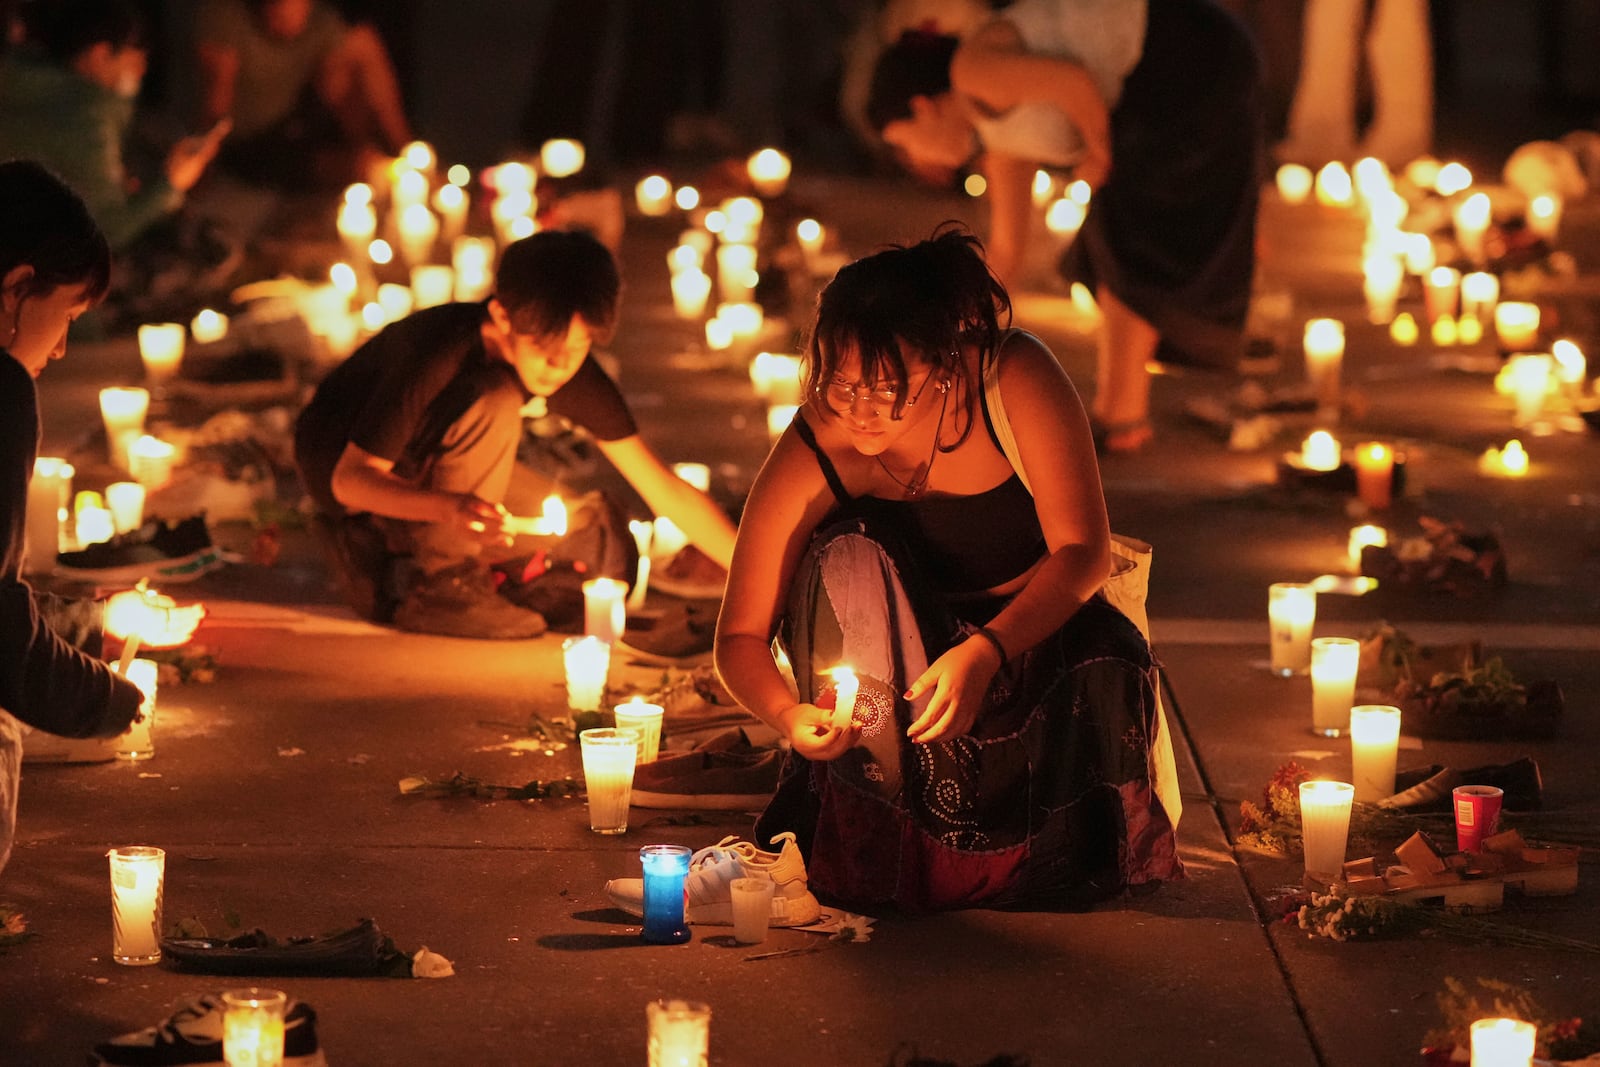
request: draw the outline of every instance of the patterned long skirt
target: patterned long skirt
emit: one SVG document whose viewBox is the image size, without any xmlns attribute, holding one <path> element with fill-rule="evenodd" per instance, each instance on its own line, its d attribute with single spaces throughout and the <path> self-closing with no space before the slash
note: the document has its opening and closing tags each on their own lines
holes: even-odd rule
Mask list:
<svg viewBox="0 0 1600 1067">
<path fill-rule="evenodd" d="M 931 661 L 992 616 L 1004 602 L 951 604 L 919 573 L 893 531 L 853 518 L 819 532 L 798 570 L 780 639 L 803 702 L 831 701 L 830 667 L 848 663 L 861 679 L 855 717 L 864 722 L 861 744 L 836 761 L 809 761 L 790 752 L 777 793 L 756 824 L 758 841 L 793 830 L 807 856 L 812 888 L 832 899 L 859 906 L 889 905 L 915 912 L 978 906 L 1078 907 L 1130 888 L 1182 877 L 1173 827 L 1155 793 L 1148 750 L 1157 725 L 1156 674 L 1148 644 L 1133 623 L 1097 595 L 1052 635 L 1010 662 L 994 679 L 977 722 L 967 737 L 914 744 L 904 734 L 926 699 L 915 709 L 900 695 Z"/>
</svg>

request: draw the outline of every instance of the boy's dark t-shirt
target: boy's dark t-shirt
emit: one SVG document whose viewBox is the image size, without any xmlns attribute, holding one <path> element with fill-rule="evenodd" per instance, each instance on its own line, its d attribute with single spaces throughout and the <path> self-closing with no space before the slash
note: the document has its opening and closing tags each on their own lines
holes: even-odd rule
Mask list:
<svg viewBox="0 0 1600 1067">
<path fill-rule="evenodd" d="M 452 423 L 478 398 L 497 390 L 513 390 L 523 402 L 531 398 L 511 365 L 487 352 L 480 331 L 486 315 L 483 303 L 454 303 L 419 311 L 383 329 L 327 375 L 298 419 L 296 454 L 308 491 L 325 511 L 342 512 L 331 492 L 332 473 L 348 443 L 395 464 L 396 475 L 413 478 L 422 472 Z M 618 388 L 590 353 L 571 379 L 547 399 L 547 411 L 570 420 L 601 441 L 619 440 L 637 434 L 637 426 Z"/>
</svg>

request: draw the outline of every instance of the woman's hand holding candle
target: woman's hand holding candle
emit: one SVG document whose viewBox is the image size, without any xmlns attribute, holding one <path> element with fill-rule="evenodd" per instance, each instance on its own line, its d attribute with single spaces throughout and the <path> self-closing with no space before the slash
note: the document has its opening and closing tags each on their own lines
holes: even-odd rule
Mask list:
<svg viewBox="0 0 1600 1067">
<path fill-rule="evenodd" d="M 823 761 L 837 759 L 854 747 L 861 735 L 861 727 L 853 721 L 848 727 L 842 727 L 836 722 L 834 710 L 807 703 L 798 703 L 777 714 L 777 724 L 787 735 L 793 748 L 797 754 L 809 760 Z"/>
</svg>

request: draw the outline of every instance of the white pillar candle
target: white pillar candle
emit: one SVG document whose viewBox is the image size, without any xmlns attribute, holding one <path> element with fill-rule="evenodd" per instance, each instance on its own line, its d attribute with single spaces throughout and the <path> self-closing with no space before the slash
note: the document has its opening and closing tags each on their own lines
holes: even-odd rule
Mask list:
<svg viewBox="0 0 1600 1067">
<path fill-rule="evenodd" d="M 661 705 L 645 702 L 642 697 L 636 695 L 628 701 L 614 706 L 614 716 L 617 728 L 636 730 L 639 735 L 637 763 L 653 762 L 658 758 L 664 709 Z"/>
<path fill-rule="evenodd" d="M 1307 376 L 1320 411 L 1337 413 L 1340 407 L 1340 374 L 1345 345 L 1345 333 L 1343 323 L 1333 318 L 1316 318 L 1308 321 L 1304 327 L 1303 348 Z"/>
<path fill-rule="evenodd" d="M 413 308 L 414 301 L 411 289 L 407 286 L 396 283 L 383 283 L 377 288 L 377 304 L 381 308 L 383 323 L 397 322 L 410 314 Z"/>
<path fill-rule="evenodd" d="M 426 206 L 430 186 L 430 182 L 427 175 L 401 162 L 394 170 L 390 190 L 390 210 L 395 217 L 401 216 L 413 206 Z"/>
<path fill-rule="evenodd" d="M 108 485 L 105 492 L 106 503 L 111 514 L 116 534 L 138 529 L 142 525 L 146 493 L 145 487 L 137 482 L 120 481 Z"/>
<path fill-rule="evenodd" d="M 1351 528 L 1348 540 L 1348 559 L 1352 571 L 1359 573 L 1363 548 L 1368 546 L 1383 547 L 1388 544 L 1388 533 L 1384 527 L 1371 524 L 1364 524 Z"/>
<path fill-rule="evenodd" d="M 1388 508 L 1392 502 L 1393 476 L 1396 459 L 1394 447 L 1386 443 L 1372 441 L 1359 444 L 1353 452 L 1357 486 L 1357 496 L 1369 509 L 1380 510 Z"/>
<path fill-rule="evenodd" d="M 715 352 L 728 350 L 733 345 L 734 335 L 731 324 L 727 320 L 714 316 L 705 322 L 705 332 L 707 348 Z"/>
<path fill-rule="evenodd" d="M 1386 166 L 1381 160 L 1371 156 L 1366 156 L 1356 161 L 1352 169 L 1353 184 L 1359 199 L 1370 209 L 1372 204 L 1385 194 L 1392 190 L 1392 182 Z"/>
<path fill-rule="evenodd" d="M 758 398 L 775 403 L 800 403 L 803 391 L 802 360 L 798 355 L 784 353 L 760 352 L 751 360 L 750 375 L 753 388 Z"/>
<path fill-rule="evenodd" d="M 128 469 L 133 478 L 150 491 L 162 488 L 170 481 L 175 460 L 176 450 L 172 444 L 150 435 L 141 435 L 129 447 Z"/>
<path fill-rule="evenodd" d="M 1485 1018 L 1474 1021 L 1470 1028 L 1470 1067 L 1531 1067 L 1536 1045 L 1537 1032 L 1534 1023 L 1510 1018 Z"/>
<path fill-rule="evenodd" d="M 129 462 L 129 445 L 142 434 L 150 402 L 150 392 L 143 388 L 108 387 L 101 390 L 99 396 L 101 411 L 108 444 L 108 457 L 111 463 L 125 469 Z"/>
<path fill-rule="evenodd" d="M 1352 748 L 1354 799 L 1366 803 L 1373 803 L 1392 795 L 1394 791 L 1398 741 L 1401 725 L 1401 709 L 1395 706 L 1385 705 L 1360 705 L 1350 708 L 1349 725 Z"/>
<path fill-rule="evenodd" d="M 1563 206 L 1562 198 L 1555 194 L 1542 194 L 1535 197 L 1530 201 L 1526 217 L 1527 226 L 1530 231 L 1547 242 L 1553 243 L 1557 236 L 1562 218 Z"/>
<path fill-rule="evenodd" d="M 158 681 L 158 666 L 154 660 L 138 658 L 129 664 L 126 678 L 142 690 L 143 698 L 140 708 L 141 719 L 133 723 L 115 741 L 114 755 L 119 759 L 131 761 L 144 761 L 154 756 L 153 730 L 157 709 Z M 120 664 L 112 664 L 114 671 Z"/>
<path fill-rule="evenodd" d="M 718 305 L 716 317 L 727 323 L 733 340 L 740 343 L 753 343 L 761 332 L 764 322 L 764 314 L 760 304 L 748 301 L 730 301 Z"/>
<path fill-rule="evenodd" d="M 686 271 L 703 269 L 704 261 L 704 256 L 698 247 L 689 244 L 679 243 L 669 252 L 667 258 L 669 270 L 669 275 L 673 276 Z"/>
<path fill-rule="evenodd" d="M 804 253 L 809 257 L 813 257 L 824 249 L 826 238 L 826 230 L 820 222 L 813 218 L 804 218 L 797 223 L 795 231 L 797 241 Z"/>
<path fill-rule="evenodd" d="M 226 1067 L 281 1067 L 284 1058 L 285 1020 L 288 996 L 280 990 L 253 988 L 225 990 L 221 996 L 223 1007 L 222 1033 L 223 1043 L 223 1061 Z"/>
<path fill-rule="evenodd" d="M 1541 316 L 1539 306 L 1530 302 L 1502 301 L 1494 307 L 1494 323 L 1497 340 L 1503 351 L 1510 352 L 1528 351 L 1537 347 Z"/>
<path fill-rule="evenodd" d="M 423 264 L 411 268 L 411 289 L 413 306 L 419 309 L 437 306 L 451 302 L 455 286 L 454 270 L 449 266 L 438 264 Z"/>
<path fill-rule="evenodd" d="M 452 243 L 452 265 L 455 277 L 455 299 L 464 302 L 474 302 L 487 298 L 492 291 L 493 283 L 492 270 L 496 249 L 494 239 L 486 237 L 461 236 Z"/>
<path fill-rule="evenodd" d="M 718 293 L 723 302 L 743 302 L 748 300 L 756 283 L 757 250 L 753 244 L 722 243 L 718 247 L 716 253 Z"/>
<path fill-rule="evenodd" d="M 569 708 L 576 711 L 599 709 L 606 684 L 610 659 L 610 645 L 594 636 L 568 638 L 563 643 L 563 659 Z"/>
<path fill-rule="evenodd" d="M 590 826 L 593 832 L 609 835 L 621 834 L 626 831 L 631 788 L 637 760 L 638 738 L 634 730 L 595 728 L 582 731 L 579 736 Z"/>
<path fill-rule="evenodd" d="M 1307 781 L 1299 785 L 1305 872 L 1335 879 L 1342 874 L 1354 788 L 1351 784 L 1327 781 Z"/>
<path fill-rule="evenodd" d="M 673 188 L 671 182 L 664 176 L 657 174 L 651 174 L 640 180 L 635 187 L 635 201 L 640 214 L 651 217 L 659 217 L 667 215 L 673 208 Z"/>
<path fill-rule="evenodd" d="M 757 194 L 764 197 L 777 197 L 783 195 L 792 171 L 792 165 L 789 157 L 777 148 L 761 148 L 747 159 L 747 173 Z"/>
<path fill-rule="evenodd" d="M 833 723 L 838 729 L 845 729 L 850 726 L 854 718 L 855 707 L 859 691 L 859 679 L 852 668 L 844 665 L 829 670 L 829 674 L 835 685 L 835 705 Z"/>
<path fill-rule="evenodd" d="M 26 508 L 27 547 L 26 570 L 32 573 L 49 573 L 53 568 L 60 549 L 61 531 L 61 518 L 70 496 L 74 468 L 61 457 L 39 457 L 35 460 L 33 477 L 29 484 Z"/>
<path fill-rule="evenodd" d="M 1485 236 L 1491 220 L 1491 204 L 1488 196 L 1481 192 L 1470 195 L 1456 205 L 1452 214 L 1456 238 L 1465 258 L 1475 264 L 1482 264 L 1485 260 Z"/>
<path fill-rule="evenodd" d="M 376 266 L 384 266 L 392 262 L 394 257 L 393 248 L 387 240 L 379 238 L 368 243 L 366 251 L 367 259 Z"/>
<path fill-rule="evenodd" d="M 519 192 L 531 193 L 535 188 L 537 176 L 528 165 L 515 161 L 509 161 L 491 169 L 489 176 L 489 184 L 494 190 L 497 196 Z"/>
<path fill-rule="evenodd" d="M 712 281 L 708 275 L 696 268 L 682 271 L 673 275 L 671 279 L 671 286 L 675 311 L 680 318 L 687 320 L 699 319 L 704 316 L 712 287 Z"/>
<path fill-rule="evenodd" d="M 531 192 L 524 190 L 505 191 L 496 197 L 491 206 L 490 213 L 497 240 L 502 247 L 532 233 L 533 229 L 528 229 L 537 211 L 537 201 Z"/>
<path fill-rule="evenodd" d="M 582 582 L 585 607 L 585 633 L 613 646 L 622 636 L 626 623 L 625 599 L 628 587 L 622 582 L 611 578 L 602 577 Z"/>
<path fill-rule="evenodd" d="M 1450 197 L 1464 191 L 1472 185 L 1473 177 L 1469 169 L 1459 162 L 1450 162 L 1441 166 L 1434 177 L 1433 185 L 1436 192 L 1442 197 Z"/>
<path fill-rule="evenodd" d="M 700 462 L 685 461 L 674 463 L 671 468 L 675 476 L 704 493 L 710 491 L 710 465 Z"/>
<path fill-rule="evenodd" d="M 377 223 L 376 213 L 371 202 L 352 202 L 347 199 L 340 209 L 337 218 L 337 229 L 348 255 L 355 260 L 364 256 L 369 244 L 376 235 Z"/>
<path fill-rule="evenodd" d="M 1446 316 L 1453 318 L 1456 314 L 1462 273 L 1451 267 L 1439 266 L 1428 272 L 1424 281 L 1425 308 L 1429 322 L 1435 322 Z"/>
<path fill-rule="evenodd" d="M 1353 184 L 1349 171 L 1342 162 L 1333 161 L 1326 164 L 1318 170 L 1315 180 L 1315 193 L 1318 204 L 1327 207 L 1347 207 L 1353 202 Z"/>
<path fill-rule="evenodd" d="M 1367 307 L 1369 323 L 1386 324 L 1394 317 L 1398 298 L 1404 278 L 1404 269 L 1399 259 L 1390 254 L 1381 253 L 1367 256 L 1363 263 L 1364 283 L 1363 289 Z"/>
<path fill-rule="evenodd" d="M 1323 737 L 1340 737 L 1348 730 L 1356 678 L 1359 662 L 1360 642 L 1352 638 L 1325 637 L 1312 639 L 1310 669 L 1313 686 L 1313 732 Z"/>
<path fill-rule="evenodd" d="M 1552 384 L 1552 357 L 1545 353 L 1521 353 L 1510 357 L 1506 364 L 1505 372 L 1509 381 L 1515 403 L 1514 424 L 1519 428 L 1531 425 L 1540 415 Z"/>
<path fill-rule="evenodd" d="M 167 382 L 177 375 L 185 351 L 186 331 L 182 323 L 147 323 L 139 326 L 137 332 L 138 346 L 147 381 L 153 386 L 158 386 Z M 222 333 L 226 332 L 225 322 Z M 213 310 L 210 315 L 217 316 Z"/>
<path fill-rule="evenodd" d="M 673 202 L 679 210 L 687 212 L 695 210 L 700 204 L 701 197 L 697 188 L 691 185 L 680 185 L 673 195 Z"/>
<path fill-rule="evenodd" d="M 464 233 L 470 206 L 470 198 L 465 189 L 455 184 L 445 184 L 438 189 L 433 198 L 433 205 L 440 218 L 440 239 L 449 246 Z"/>
<path fill-rule="evenodd" d="M 1488 321 L 1494 313 L 1499 294 L 1499 280 L 1495 274 L 1475 270 L 1462 276 L 1460 286 L 1460 309 L 1463 317 L 1472 316 L 1480 322 Z"/>
<path fill-rule="evenodd" d="M 664 999 L 650 1002 L 647 1007 L 648 1023 L 648 1067 L 707 1067 L 711 1008 L 705 1003 Z"/>
<path fill-rule="evenodd" d="M 586 155 L 585 146 L 577 140 L 561 138 L 544 141 L 540 151 L 540 170 L 542 174 L 558 179 L 572 176 L 582 170 L 585 164 Z"/>
<path fill-rule="evenodd" d="M 1431 239 L 1426 233 L 1403 233 L 1402 238 L 1402 252 L 1407 271 L 1412 275 L 1423 276 L 1437 264 L 1436 252 Z"/>
<path fill-rule="evenodd" d="M 1273 673 L 1286 677 L 1307 672 L 1310 666 L 1312 630 L 1315 622 L 1316 590 L 1308 583 L 1279 582 L 1269 586 L 1270 664 Z"/>
<path fill-rule="evenodd" d="M 629 529 L 635 543 L 638 559 L 635 583 L 629 595 L 627 606 L 628 610 L 633 611 L 643 608 L 646 599 L 651 563 L 650 555 L 654 529 L 653 523 L 648 521 L 629 520 Z"/>
<path fill-rule="evenodd" d="M 77 543 L 80 548 L 110 540 L 116 533 L 114 517 L 109 509 L 99 504 L 90 504 L 76 509 L 75 518 L 75 535 Z"/>
<path fill-rule="evenodd" d="M 161 957 L 160 938 L 165 853 L 162 849 L 145 846 L 114 848 L 109 852 L 113 927 L 112 960 L 123 965 L 147 965 L 159 962 Z"/>
<path fill-rule="evenodd" d="M 1339 440 L 1326 430 L 1315 430 L 1304 439 L 1301 446 L 1300 461 L 1301 465 L 1310 470 L 1326 472 L 1337 470 L 1343 463 L 1342 448 Z"/>
<path fill-rule="evenodd" d="M 1314 176 L 1310 169 L 1300 164 L 1288 163 L 1280 166 L 1276 171 L 1275 184 L 1279 197 L 1285 204 L 1298 205 L 1305 203 L 1313 188 Z"/>
<path fill-rule="evenodd" d="M 761 201 L 753 197 L 740 196 L 727 199 L 721 203 L 720 209 L 729 225 L 737 229 L 753 231 L 750 241 L 755 241 L 754 231 L 758 230 L 764 218 L 764 207 Z M 730 240 L 725 233 L 722 240 Z"/>
<path fill-rule="evenodd" d="M 402 259 L 407 265 L 412 267 L 429 262 L 440 231 L 439 219 L 423 202 L 406 207 L 398 220 L 398 238 Z"/>
</svg>

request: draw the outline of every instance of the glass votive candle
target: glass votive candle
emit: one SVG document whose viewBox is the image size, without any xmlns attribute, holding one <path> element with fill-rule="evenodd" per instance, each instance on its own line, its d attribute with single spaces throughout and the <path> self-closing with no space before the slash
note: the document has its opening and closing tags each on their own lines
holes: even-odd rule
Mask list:
<svg viewBox="0 0 1600 1067">
<path fill-rule="evenodd" d="M 680 271 L 672 276 L 671 285 L 675 311 L 680 318 L 690 320 L 702 318 L 705 314 L 712 286 L 711 277 L 698 268 Z"/>
<path fill-rule="evenodd" d="M 569 709 L 580 711 L 596 711 L 600 708 L 609 670 L 611 645 L 593 636 L 567 638 L 563 643 L 563 657 Z"/>
<path fill-rule="evenodd" d="M 227 990 L 222 993 L 223 1011 L 223 1060 L 227 1067 L 281 1067 L 284 1059 L 285 1019 L 287 1008 L 287 994 L 279 990 L 251 987 Z"/>
<path fill-rule="evenodd" d="M 622 637 L 626 624 L 626 598 L 628 589 L 625 583 L 616 579 L 603 577 L 588 580 L 582 583 L 585 608 L 585 633 L 613 645 Z"/>
<path fill-rule="evenodd" d="M 640 213 L 647 216 L 655 217 L 664 216 L 672 210 L 674 189 L 669 179 L 659 174 L 651 174 L 640 180 L 635 187 L 635 202 Z"/>
<path fill-rule="evenodd" d="M 1461 313 L 1463 317 L 1470 316 L 1480 321 L 1488 320 L 1492 316 L 1498 300 L 1500 286 L 1498 277 L 1492 273 L 1477 271 L 1463 275 L 1460 287 Z"/>
<path fill-rule="evenodd" d="M 658 758 L 664 709 L 661 705 L 646 702 L 636 694 L 631 700 L 614 706 L 615 723 L 618 728 L 636 730 L 639 735 L 637 763 L 653 762 Z"/>
<path fill-rule="evenodd" d="M 147 491 L 162 488 L 171 480 L 176 459 L 176 447 L 170 443 L 144 433 L 129 443 L 127 468 L 137 482 L 146 487 Z"/>
<path fill-rule="evenodd" d="M 1552 383 L 1553 358 L 1545 353 L 1521 353 L 1510 357 L 1505 366 L 1505 371 L 1515 404 L 1514 424 L 1519 428 L 1531 425 L 1541 414 Z"/>
<path fill-rule="evenodd" d="M 1401 709 L 1395 706 L 1383 705 L 1361 705 L 1350 708 L 1349 723 L 1352 748 L 1352 775 L 1355 801 L 1373 803 L 1393 795 L 1394 791 L 1398 741 L 1401 727 Z"/>
<path fill-rule="evenodd" d="M 1314 175 L 1310 169 L 1300 164 L 1286 163 L 1279 167 L 1275 176 L 1275 184 L 1280 198 L 1285 204 L 1296 205 L 1302 204 L 1309 198 L 1314 182 Z"/>
<path fill-rule="evenodd" d="M 107 438 L 108 458 L 112 464 L 126 469 L 129 462 L 129 447 L 142 434 L 150 402 L 150 392 L 143 388 L 108 387 L 102 389 L 99 395 L 102 417 Z"/>
<path fill-rule="evenodd" d="M 792 165 L 788 156 L 778 149 L 769 147 L 754 152 L 747 160 L 747 173 L 757 194 L 764 197 L 780 197 L 784 192 L 792 170 Z"/>
<path fill-rule="evenodd" d="M 161 848 L 145 846 L 127 846 L 113 849 L 109 851 L 113 928 L 112 960 L 120 964 L 138 966 L 158 963 L 161 958 L 160 940 L 165 854 Z"/>
<path fill-rule="evenodd" d="M 137 342 L 147 381 L 154 386 L 164 384 L 176 376 L 184 356 L 187 333 L 184 324 L 169 322 L 139 325 L 137 332 Z"/>
<path fill-rule="evenodd" d="M 704 1003 L 678 999 L 659 999 L 647 1004 L 648 1038 L 648 1067 L 706 1067 L 708 1060 L 711 1007 Z"/>
<path fill-rule="evenodd" d="M 143 692 L 139 720 L 131 723 L 126 731 L 116 739 L 114 750 L 115 758 L 131 761 L 142 761 L 154 757 L 153 730 L 157 707 L 158 681 L 158 666 L 154 660 L 136 658 L 128 665 L 126 677 Z M 118 670 L 120 665 L 114 662 L 111 669 Z"/>
<path fill-rule="evenodd" d="M 643 926 L 640 935 L 645 941 L 662 944 L 676 944 L 688 941 L 692 936 L 685 919 L 685 884 L 691 862 L 691 850 L 687 845 L 655 844 L 641 847 L 640 858 L 643 874 Z"/>
<path fill-rule="evenodd" d="M 190 334 L 197 344 L 214 344 L 226 338 L 230 325 L 228 316 L 210 308 L 202 308 L 193 318 L 190 323 Z"/>
<path fill-rule="evenodd" d="M 1448 266 L 1436 266 L 1426 274 L 1424 282 L 1424 295 L 1426 315 L 1429 322 L 1435 322 L 1446 316 L 1453 318 L 1457 313 L 1462 275 L 1460 271 Z"/>
<path fill-rule="evenodd" d="M 1502 301 L 1496 304 L 1494 311 L 1494 324 L 1497 341 L 1502 350 L 1508 352 L 1530 351 L 1537 348 L 1541 317 L 1539 306 L 1535 303 L 1516 301 Z"/>
<path fill-rule="evenodd" d="M 757 944 L 766 939 L 770 921 L 771 908 L 775 885 L 771 878 L 763 875 L 734 878 L 729 883 L 731 900 L 733 935 L 736 941 L 743 944 Z"/>
<path fill-rule="evenodd" d="M 1536 1029 L 1533 1023 L 1509 1018 L 1485 1018 L 1474 1021 L 1470 1028 L 1471 1067 L 1530 1067 L 1535 1050 Z"/>
<path fill-rule="evenodd" d="M 1310 669 L 1313 686 L 1313 732 L 1323 737 L 1340 737 L 1348 730 L 1359 661 L 1360 641 L 1354 638 L 1325 637 L 1312 639 Z"/>
<path fill-rule="evenodd" d="M 136 482 L 116 482 L 107 486 L 105 493 L 106 504 L 111 513 L 115 532 L 122 533 L 138 529 L 142 525 L 146 491 L 144 486 Z"/>
<path fill-rule="evenodd" d="M 1388 543 L 1388 532 L 1384 527 L 1372 524 L 1363 524 L 1352 528 L 1348 536 L 1347 555 L 1351 571 L 1360 574 L 1363 550 L 1367 547 L 1386 547 Z"/>
<path fill-rule="evenodd" d="M 1285 677 L 1309 672 L 1311 658 L 1311 635 L 1315 620 L 1316 591 L 1309 583 L 1273 583 L 1269 588 L 1270 668 L 1276 674 Z"/>
<path fill-rule="evenodd" d="M 590 827 L 596 834 L 615 835 L 626 832 L 632 782 L 638 749 L 637 731 L 611 728 L 595 728 L 582 731 L 579 735 L 582 763 L 585 781 Z"/>
<path fill-rule="evenodd" d="M 1307 378 L 1320 411 L 1337 413 L 1340 406 L 1340 383 L 1342 360 L 1345 348 L 1345 330 L 1342 322 L 1328 317 L 1308 320 L 1304 327 L 1303 348 Z"/>
<path fill-rule="evenodd" d="M 1361 502 L 1373 510 L 1382 510 L 1388 508 L 1392 502 L 1395 460 L 1395 448 L 1383 442 L 1365 442 L 1356 446 L 1353 454 L 1357 487 L 1357 495 Z"/>
<path fill-rule="evenodd" d="M 1354 789 L 1352 784 L 1319 780 L 1300 783 L 1299 789 L 1305 868 L 1306 873 L 1333 878 L 1342 875 Z"/>
<path fill-rule="evenodd" d="M 33 477 L 29 483 L 26 507 L 26 571 L 45 574 L 53 569 L 61 546 L 61 522 L 66 502 L 70 497 L 72 479 L 76 471 L 65 459 L 58 457 L 39 457 L 35 460 Z"/>
</svg>

